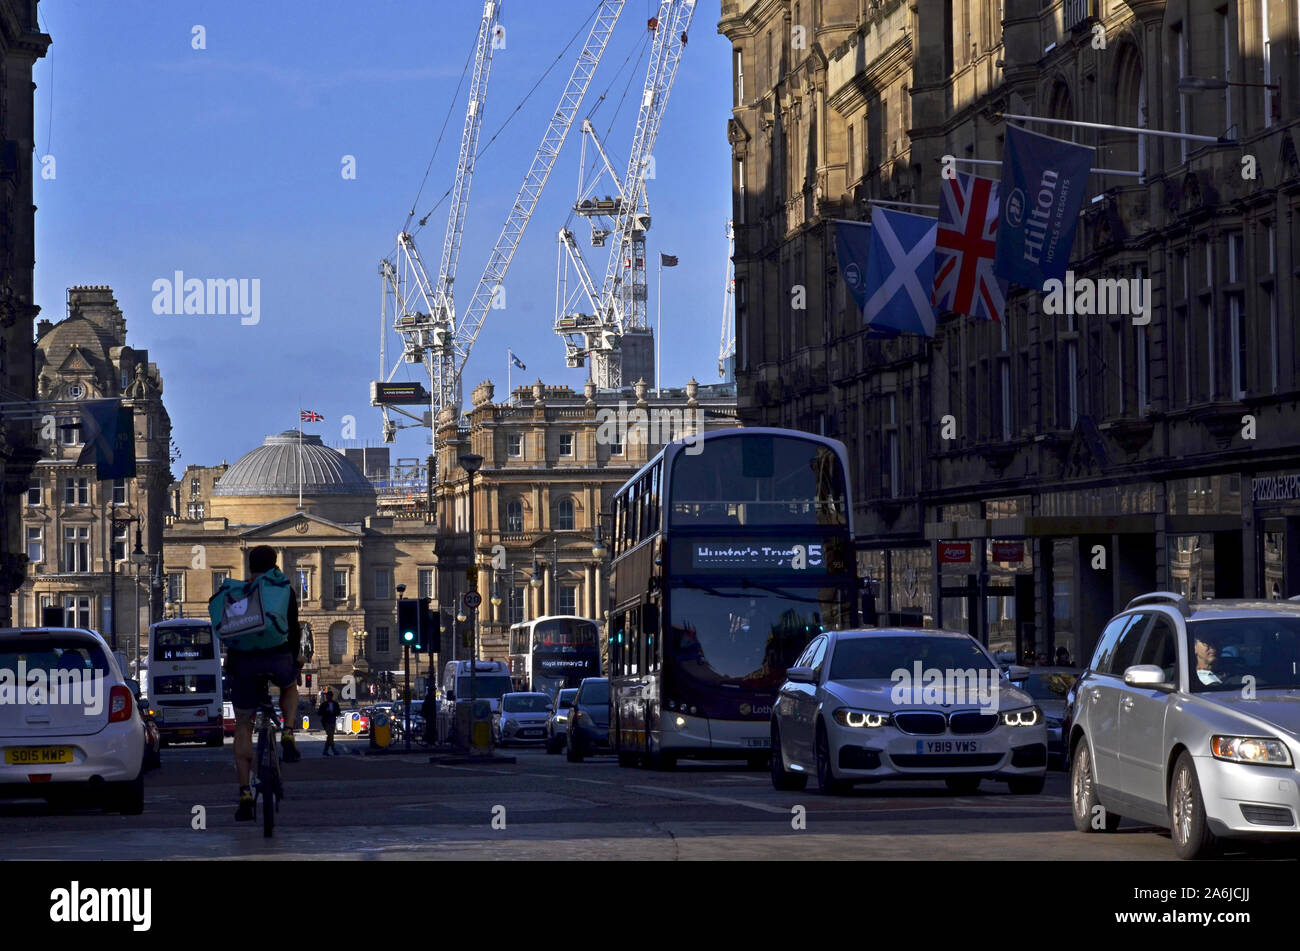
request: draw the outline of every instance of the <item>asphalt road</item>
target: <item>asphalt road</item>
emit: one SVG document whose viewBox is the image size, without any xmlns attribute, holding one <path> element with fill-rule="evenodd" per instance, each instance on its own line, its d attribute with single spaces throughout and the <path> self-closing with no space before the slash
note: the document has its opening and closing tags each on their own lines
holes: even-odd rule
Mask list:
<svg viewBox="0 0 1300 951">
<path fill-rule="evenodd" d="M 146 775 L 146 812 L 133 818 L 86 809 L 55 809 L 39 801 L 0 801 L 0 856 L 11 859 L 525 859 L 1017 859 L 1175 860 L 1167 834 L 1125 822 L 1115 834 L 1081 835 L 1071 827 L 1064 773 L 1051 773 L 1043 795 L 1011 796 L 1004 785 L 986 781 L 975 796 L 953 796 L 942 783 L 884 784 L 859 787 L 848 797 L 823 797 L 814 787 L 795 793 L 773 791 L 766 773 L 728 764 L 682 762 L 672 773 L 619 768 L 613 757 L 594 757 L 579 765 L 535 748 L 508 751 L 516 763 L 430 766 L 427 753 L 364 755 L 365 740 L 342 741 L 342 756 L 323 757 L 320 736 L 301 738 L 302 762 L 285 765 L 288 798 L 282 805 L 274 838 L 264 839 L 260 824 L 233 821 L 236 788 L 231 748 L 167 747 L 162 768 Z M 1231 858 L 1285 857 L 1275 849 L 1254 847 Z"/>
</svg>

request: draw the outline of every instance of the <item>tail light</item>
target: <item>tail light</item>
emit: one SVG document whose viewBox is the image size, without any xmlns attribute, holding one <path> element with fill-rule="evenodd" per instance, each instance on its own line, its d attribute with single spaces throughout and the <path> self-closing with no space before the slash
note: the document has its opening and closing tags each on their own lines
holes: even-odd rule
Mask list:
<svg viewBox="0 0 1300 951">
<path fill-rule="evenodd" d="M 109 723 L 126 721 L 130 719 L 132 712 L 132 696 L 130 690 L 125 685 L 116 685 L 111 688 L 109 696 Z"/>
</svg>

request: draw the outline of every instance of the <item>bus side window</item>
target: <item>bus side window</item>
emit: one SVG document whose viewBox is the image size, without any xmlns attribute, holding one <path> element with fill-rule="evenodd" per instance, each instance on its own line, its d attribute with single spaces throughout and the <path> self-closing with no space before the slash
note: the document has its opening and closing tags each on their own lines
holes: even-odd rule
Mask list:
<svg viewBox="0 0 1300 951">
<path fill-rule="evenodd" d="M 657 604 L 647 604 L 642 609 L 642 629 L 645 635 L 646 647 L 646 669 L 649 674 L 659 671 L 660 665 L 661 650 L 659 633 L 659 613 Z"/>
<path fill-rule="evenodd" d="M 640 608 L 629 611 L 627 617 L 628 639 L 628 674 L 637 675 L 641 673 L 642 669 L 640 653 L 642 644 L 640 626 Z"/>
<path fill-rule="evenodd" d="M 624 674 L 622 666 L 624 653 L 623 640 L 623 613 L 611 616 L 609 640 L 609 662 L 612 675 L 617 676 Z"/>
</svg>

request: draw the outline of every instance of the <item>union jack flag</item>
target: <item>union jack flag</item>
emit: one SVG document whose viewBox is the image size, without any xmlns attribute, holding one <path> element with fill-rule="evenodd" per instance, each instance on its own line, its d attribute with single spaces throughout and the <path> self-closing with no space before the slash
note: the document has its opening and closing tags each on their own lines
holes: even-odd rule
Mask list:
<svg viewBox="0 0 1300 951">
<path fill-rule="evenodd" d="M 314 411 L 308 410 L 300 410 L 300 420 L 303 422 L 320 422 L 324 421 L 324 416 Z"/>
<path fill-rule="evenodd" d="M 996 277 L 993 271 L 999 210 L 998 181 L 957 172 L 953 179 L 943 179 L 935 255 L 935 275 L 932 301 L 937 310 L 946 310 L 981 319 L 1001 322 L 1009 283 Z"/>
</svg>

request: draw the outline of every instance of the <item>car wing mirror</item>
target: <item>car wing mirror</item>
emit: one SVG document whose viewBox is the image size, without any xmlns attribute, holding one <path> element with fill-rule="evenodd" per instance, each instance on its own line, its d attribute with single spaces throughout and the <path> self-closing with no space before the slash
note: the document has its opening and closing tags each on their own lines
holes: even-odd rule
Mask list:
<svg viewBox="0 0 1300 951">
<path fill-rule="evenodd" d="M 1168 691 L 1175 690 L 1175 685 L 1166 681 L 1164 671 L 1159 666 L 1143 664 L 1131 666 L 1125 669 L 1123 678 L 1125 685 Z"/>
<path fill-rule="evenodd" d="M 1014 664 L 1007 667 L 1005 671 L 1006 678 L 1011 681 L 1023 681 L 1029 678 L 1030 674 L 1030 670 L 1026 667 Z"/>
<path fill-rule="evenodd" d="M 816 675 L 814 669 L 807 667 L 792 667 L 787 672 L 786 676 L 789 681 L 797 683 L 814 684 L 816 681 Z"/>
</svg>

